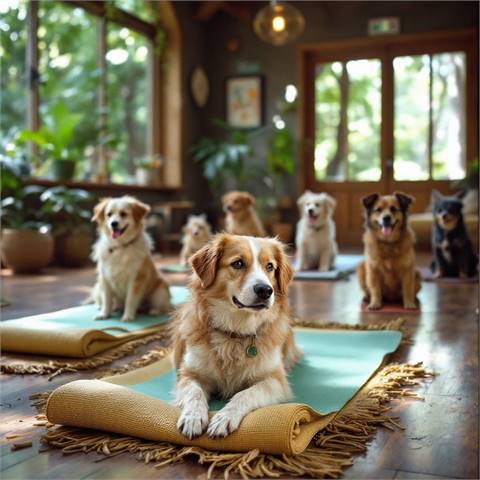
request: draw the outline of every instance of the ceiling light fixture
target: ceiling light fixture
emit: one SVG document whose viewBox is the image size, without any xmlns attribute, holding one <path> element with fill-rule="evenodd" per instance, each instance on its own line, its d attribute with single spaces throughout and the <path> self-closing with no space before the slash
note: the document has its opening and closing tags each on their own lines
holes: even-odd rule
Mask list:
<svg viewBox="0 0 480 480">
<path fill-rule="evenodd" d="M 256 15 L 254 19 L 253 26 L 255 33 L 263 40 L 275 46 L 280 46 L 288 43 L 294 40 L 303 33 L 305 25 L 305 20 L 301 12 L 296 8 L 285 2 L 279 3 L 275 0 L 272 0 L 268 5 L 260 10 Z"/>
</svg>

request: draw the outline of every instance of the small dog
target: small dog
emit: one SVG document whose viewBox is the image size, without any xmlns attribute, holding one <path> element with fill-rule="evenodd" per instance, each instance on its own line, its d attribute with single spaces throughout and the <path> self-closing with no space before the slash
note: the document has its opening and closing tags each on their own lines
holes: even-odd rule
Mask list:
<svg viewBox="0 0 480 480">
<path fill-rule="evenodd" d="M 205 213 L 197 216 L 193 215 L 189 216 L 186 224 L 183 228 L 184 236 L 183 234 L 182 242 L 183 246 L 180 255 L 181 262 L 184 266 L 188 264 L 188 258 L 205 245 L 209 240 L 212 234 L 210 225 L 208 224 Z"/>
<path fill-rule="evenodd" d="M 335 199 L 326 193 L 314 193 L 308 190 L 296 201 L 300 211 L 301 218 L 297 225 L 296 239 L 297 259 L 297 266 L 298 270 L 318 269 L 320 271 L 328 271 L 333 266 L 338 249 L 335 238 L 336 230 L 332 217 L 336 204 Z"/>
<path fill-rule="evenodd" d="M 223 208 L 226 215 L 226 231 L 231 234 L 264 237 L 266 233 L 264 228 L 254 209 L 255 203 L 255 199 L 249 192 L 233 191 L 226 194 L 222 197 Z"/>
<path fill-rule="evenodd" d="M 98 278 L 92 295 L 101 310 L 96 319 L 104 319 L 109 318 L 114 308 L 123 308 L 122 321 L 133 321 L 140 306 L 145 303 L 149 310 L 149 314 L 154 315 L 167 311 L 171 308 L 169 288 L 167 284 L 155 267 L 151 254 L 151 241 L 145 232 L 143 219 L 150 210 L 149 206 L 132 197 L 125 196 L 118 198 L 107 198 L 102 200 L 95 206 L 92 221 L 97 223 L 99 238 L 94 246 L 92 257 L 97 263 L 97 272 Z"/>
<path fill-rule="evenodd" d="M 287 288 L 293 274 L 281 243 L 275 239 L 217 234 L 212 241 L 191 257 L 190 261 L 194 271 L 190 284 L 191 298 L 177 310 L 173 328 L 174 363 L 177 370 L 176 403 L 182 410 L 177 425 L 182 434 L 189 438 L 200 436 L 206 431 L 210 438 L 225 437 L 237 429 L 245 415 L 258 408 L 288 400 L 292 394 L 285 374 L 301 356 L 294 342 L 287 296 Z M 231 400 L 209 420 L 208 401 L 214 395 Z"/>
<path fill-rule="evenodd" d="M 473 248 L 464 223 L 462 212 L 463 204 L 458 196 L 444 196 L 434 189 L 432 192 L 432 198 L 434 217 L 434 226 L 432 230 L 432 250 L 434 258 L 432 264 L 432 270 L 435 277 L 473 277 L 478 273 L 477 269 L 478 259 L 474 252 Z"/>
<path fill-rule="evenodd" d="M 383 301 L 395 302 L 402 301 L 405 309 L 417 309 L 416 296 L 421 286 L 420 274 L 415 268 L 414 235 L 407 222 L 408 210 L 413 198 L 401 192 L 396 192 L 392 195 L 382 196 L 376 193 L 363 198 L 362 202 L 365 209 L 366 229 L 363 238 L 365 249 L 365 261 L 360 263 L 357 268 L 360 285 L 365 294 L 365 301 L 369 302 L 368 309 L 373 310 L 380 309 Z"/>
</svg>

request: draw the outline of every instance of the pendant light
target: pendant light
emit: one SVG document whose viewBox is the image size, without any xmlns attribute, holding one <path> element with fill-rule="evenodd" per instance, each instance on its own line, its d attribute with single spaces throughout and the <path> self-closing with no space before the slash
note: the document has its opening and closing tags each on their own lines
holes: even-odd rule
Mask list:
<svg viewBox="0 0 480 480">
<path fill-rule="evenodd" d="M 292 5 L 285 2 L 277 3 L 277 0 L 272 0 L 269 4 L 260 10 L 256 15 L 254 19 L 253 26 L 255 32 L 260 38 L 266 42 L 276 46 L 281 46 L 294 40 L 303 33 L 305 25 L 305 20 L 301 12 Z"/>
</svg>

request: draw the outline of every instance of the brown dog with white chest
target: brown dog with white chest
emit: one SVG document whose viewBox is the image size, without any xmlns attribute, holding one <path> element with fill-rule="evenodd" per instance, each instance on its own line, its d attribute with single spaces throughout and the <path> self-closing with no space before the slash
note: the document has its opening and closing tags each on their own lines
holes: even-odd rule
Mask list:
<svg viewBox="0 0 480 480">
<path fill-rule="evenodd" d="M 402 302 L 405 309 L 417 309 L 416 296 L 421 287 L 420 273 L 415 269 L 414 235 L 407 222 L 409 206 L 413 201 L 412 197 L 400 192 L 396 192 L 392 195 L 381 196 L 375 193 L 363 198 L 362 202 L 365 210 L 366 228 L 363 238 L 365 259 L 357 268 L 360 285 L 364 292 L 369 310 L 376 310 L 381 308 L 384 301 L 391 302 Z"/>
<path fill-rule="evenodd" d="M 200 436 L 206 431 L 210 438 L 225 437 L 237 429 L 245 415 L 258 408 L 287 400 L 292 396 L 285 372 L 298 360 L 300 353 L 294 343 L 287 292 L 293 273 L 280 242 L 274 239 L 218 234 L 213 240 L 191 257 L 190 262 L 194 271 L 190 284 L 191 299 L 177 309 L 173 330 L 174 361 L 177 372 L 175 401 L 182 411 L 176 426 L 188 439 Z M 209 420 L 208 401 L 213 396 L 229 399 L 228 403 Z"/>
<path fill-rule="evenodd" d="M 226 194 L 222 197 L 223 208 L 226 215 L 226 231 L 232 234 L 262 237 L 266 236 L 265 230 L 255 211 L 255 199 L 250 193 L 241 191 L 233 191 Z"/>
</svg>

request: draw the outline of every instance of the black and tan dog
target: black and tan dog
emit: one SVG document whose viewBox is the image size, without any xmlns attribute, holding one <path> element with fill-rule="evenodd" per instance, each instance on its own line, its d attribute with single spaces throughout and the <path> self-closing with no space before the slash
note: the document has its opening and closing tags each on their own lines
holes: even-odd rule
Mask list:
<svg viewBox="0 0 480 480">
<path fill-rule="evenodd" d="M 416 295 L 421 287 L 420 274 L 415 268 L 414 235 L 407 223 L 408 209 L 414 198 L 400 192 L 396 192 L 392 195 L 380 196 L 377 192 L 362 199 L 365 212 L 365 232 L 363 237 L 365 260 L 357 268 L 360 285 L 364 292 L 369 311 L 381 308 L 384 301 L 389 302 L 403 302 L 404 309 L 417 309 Z"/>
<path fill-rule="evenodd" d="M 464 223 L 462 212 L 463 204 L 459 196 L 444 196 L 434 189 L 432 192 L 432 198 L 434 218 L 434 226 L 432 230 L 432 249 L 433 255 L 432 270 L 435 277 L 473 277 L 478 273 L 477 269 L 478 259 L 474 252 L 473 248 Z"/>
</svg>

